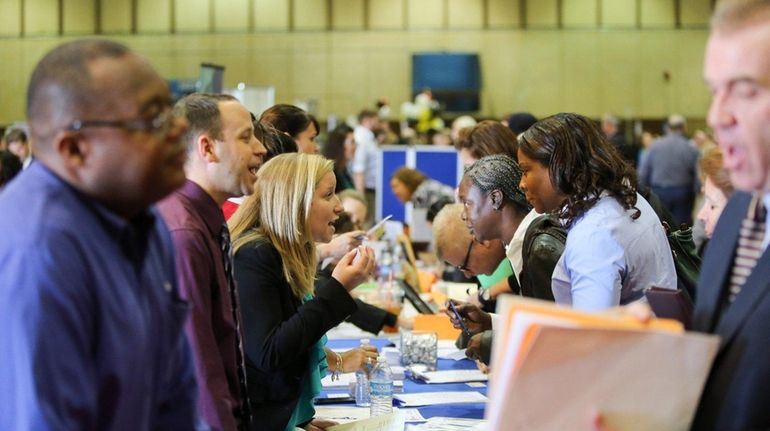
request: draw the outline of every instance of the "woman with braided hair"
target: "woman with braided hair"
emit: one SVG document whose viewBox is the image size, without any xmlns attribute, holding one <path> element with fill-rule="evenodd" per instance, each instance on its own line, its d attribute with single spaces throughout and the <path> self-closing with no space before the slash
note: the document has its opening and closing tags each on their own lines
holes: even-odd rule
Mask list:
<svg viewBox="0 0 770 431">
<path fill-rule="evenodd" d="M 515 292 L 524 296 L 553 301 L 551 289 L 551 276 L 564 247 L 566 234 L 555 219 L 546 215 L 537 217 L 525 227 L 521 227 L 528 216 L 534 213 L 519 185 L 522 174 L 517 162 L 509 155 L 497 154 L 481 158 L 467 169 L 459 186 L 459 198 L 464 207 L 463 218 L 474 237 L 469 246 L 464 266 L 472 265 L 479 254 L 474 253 L 474 242 L 501 241 L 500 246 L 513 243 L 515 234 L 524 237 L 517 251 L 519 266 L 513 265 L 518 277 L 520 289 Z M 468 340 L 466 353 L 469 357 L 489 363 L 492 338 L 490 317 L 473 304 L 460 304 L 455 302 L 458 313 L 465 318 L 464 325 L 475 335 Z M 448 313 L 455 327 L 462 327 L 453 314 Z M 507 253 L 510 258 L 510 246 Z"/>
<path fill-rule="evenodd" d="M 577 114 L 562 113 L 541 120 L 519 136 L 518 159 L 523 174 L 520 185 L 530 203 L 540 212 L 555 213 L 569 232 L 564 251 L 553 273 L 552 289 L 556 302 L 587 310 L 598 310 L 642 299 L 646 288 L 653 286 L 676 290 L 677 280 L 673 259 L 664 229 L 650 205 L 636 190 L 636 177 L 629 164 L 625 163 L 592 120 Z"/>
<path fill-rule="evenodd" d="M 517 251 L 518 255 L 513 257 L 509 246 L 507 251 L 518 277 L 520 293 L 525 296 L 549 300 L 553 300 L 550 282 L 552 272 L 562 250 L 565 235 L 560 226 L 553 226 L 555 222 L 546 220 L 547 216 L 536 222 L 538 218 L 519 186 L 522 174 L 518 164 L 510 155 L 498 154 L 481 158 L 467 169 L 459 186 L 459 198 L 465 207 L 463 216 L 476 241 L 500 240 L 504 244 L 511 244 L 515 235 L 520 235 L 523 239 Z M 526 220 L 526 226 L 519 228 Z M 534 215 L 535 220 L 529 221 Z"/>
</svg>

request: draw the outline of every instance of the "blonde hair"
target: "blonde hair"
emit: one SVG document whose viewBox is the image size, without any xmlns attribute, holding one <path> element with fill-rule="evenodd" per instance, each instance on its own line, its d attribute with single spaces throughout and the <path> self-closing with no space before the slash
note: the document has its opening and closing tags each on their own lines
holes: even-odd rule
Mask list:
<svg viewBox="0 0 770 431">
<path fill-rule="evenodd" d="M 233 241 L 233 249 L 236 253 L 241 247 L 263 240 L 270 242 L 278 251 L 282 260 L 283 272 L 295 297 L 300 298 L 312 293 L 316 267 L 316 253 L 314 241 L 310 233 L 309 216 L 315 190 L 323 177 L 329 173 L 333 173 L 333 162 L 315 154 L 286 153 L 275 157 L 263 165 L 258 172 L 254 193 L 245 199 L 228 223 Z"/>
<path fill-rule="evenodd" d="M 433 237 L 433 247 L 439 259 L 443 259 L 449 250 L 460 252 L 464 252 L 473 237 L 462 218 L 464 209 L 462 204 L 447 204 L 438 212 L 433 221 L 432 231 Z"/>
<path fill-rule="evenodd" d="M 702 180 L 705 182 L 706 178 L 710 179 L 722 192 L 728 198 L 733 194 L 734 188 L 731 182 L 728 170 L 724 166 L 722 153 L 719 147 L 715 147 L 706 152 L 699 162 Z"/>
</svg>

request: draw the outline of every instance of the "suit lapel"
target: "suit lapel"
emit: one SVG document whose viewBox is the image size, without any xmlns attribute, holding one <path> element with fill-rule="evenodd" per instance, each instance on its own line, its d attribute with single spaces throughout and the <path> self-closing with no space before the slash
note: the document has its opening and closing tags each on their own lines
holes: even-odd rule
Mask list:
<svg viewBox="0 0 770 431">
<path fill-rule="evenodd" d="M 720 320 L 715 332 L 723 338 L 720 349 L 726 346 L 744 321 L 760 303 L 769 290 L 768 285 L 770 282 L 770 250 L 765 250 L 733 303 L 729 306 Z"/>
<path fill-rule="evenodd" d="M 740 227 L 747 210 L 750 196 L 736 192 L 724 210 L 715 229 L 715 234 L 709 243 L 702 263 L 698 283 L 696 305 L 694 317 L 693 328 L 697 330 L 710 333 L 714 331 L 722 302 L 722 295 L 730 274 L 738 239 Z"/>
</svg>

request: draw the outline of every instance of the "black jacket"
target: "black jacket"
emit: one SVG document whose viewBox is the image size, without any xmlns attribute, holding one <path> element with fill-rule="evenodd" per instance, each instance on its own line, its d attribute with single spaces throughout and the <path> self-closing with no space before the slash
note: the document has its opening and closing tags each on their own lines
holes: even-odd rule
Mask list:
<svg viewBox="0 0 770 431">
<path fill-rule="evenodd" d="M 554 269 L 563 252 L 567 234 L 554 215 L 542 215 L 533 220 L 526 232 L 522 248 L 523 267 L 519 275 L 520 285 L 518 285 L 514 276 L 509 277 L 509 284 L 513 292 L 528 297 L 552 301 L 554 300 L 551 288 L 551 280 Z M 491 356 L 492 331 L 486 331 L 482 336 L 481 346 L 479 352 L 482 361 L 488 364 Z M 455 344 L 460 348 L 466 348 L 469 338 L 463 331 Z"/>
<path fill-rule="evenodd" d="M 526 232 L 522 247 L 523 267 L 519 275 L 522 296 L 554 301 L 551 285 L 551 280 L 554 269 L 564 250 L 567 234 L 555 216 L 549 215 L 542 215 L 533 220 Z"/>
<path fill-rule="evenodd" d="M 249 399 L 252 405 L 254 430 L 283 431 L 298 401 L 302 381 L 308 369 L 309 349 L 330 329 L 337 325 L 356 310 L 356 304 L 341 284 L 332 278 L 315 290 L 315 298 L 303 304 L 293 296 L 289 285 L 283 274 L 282 260 L 276 248 L 266 240 L 242 246 L 234 256 L 234 273 L 239 292 Z"/>
</svg>

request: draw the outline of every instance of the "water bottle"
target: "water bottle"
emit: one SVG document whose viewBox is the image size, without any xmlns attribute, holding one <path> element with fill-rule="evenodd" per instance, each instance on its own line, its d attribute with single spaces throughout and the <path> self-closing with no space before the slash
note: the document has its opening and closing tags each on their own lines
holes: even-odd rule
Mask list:
<svg viewBox="0 0 770 431">
<path fill-rule="evenodd" d="M 379 356 L 376 365 L 370 375 L 370 394 L 371 398 L 370 415 L 371 417 L 388 414 L 392 412 L 393 390 L 394 386 L 393 381 L 392 372 L 384 356 Z"/>
<path fill-rule="evenodd" d="M 370 393 L 369 374 L 371 370 L 371 365 L 367 362 L 362 369 L 357 370 L 355 376 L 356 376 L 355 399 L 356 405 L 362 407 L 366 407 L 370 406 Z M 362 339 L 361 342 L 362 347 L 369 344 L 369 339 Z"/>
</svg>

